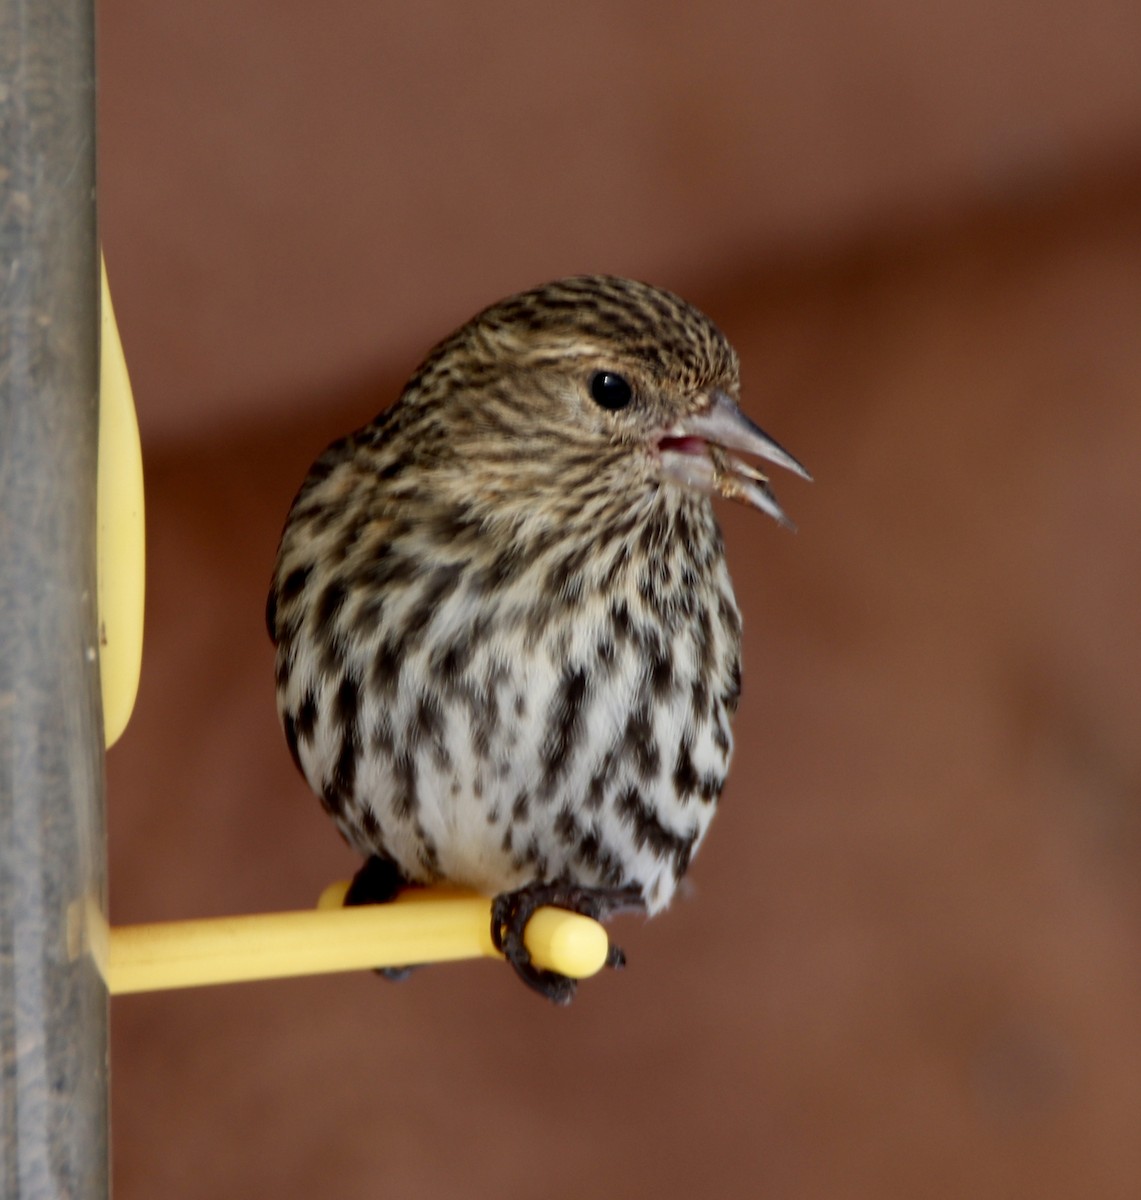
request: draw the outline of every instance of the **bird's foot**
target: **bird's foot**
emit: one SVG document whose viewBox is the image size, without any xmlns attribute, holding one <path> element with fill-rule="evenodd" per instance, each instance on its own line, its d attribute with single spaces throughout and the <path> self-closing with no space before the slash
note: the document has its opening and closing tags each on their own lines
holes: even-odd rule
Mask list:
<svg viewBox="0 0 1141 1200">
<path fill-rule="evenodd" d="M 524 943 L 524 931 L 531 916 L 542 906 L 556 906 L 600 921 L 624 911 L 645 911 L 640 887 L 616 888 L 586 888 L 566 882 L 532 883 L 513 892 L 503 893 L 495 897 L 492 904 L 491 932 L 493 941 L 525 984 L 554 1003 L 561 1005 L 569 1004 L 577 990 L 577 981 L 562 974 L 535 966 Z M 606 962 L 607 967 L 620 970 L 625 964 L 625 955 L 619 946 L 611 945 Z"/>
<path fill-rule="evenodd" d="M 408 883 L 393 860 L 375 856 L 368 858 L 352 879 L 342 903 L 344 907 L 349 907 L 389 903 Z M 397 967 L 377 968 L 375 973 L 392 982 L 406 980 L 415 967 Z"/>
</svg>

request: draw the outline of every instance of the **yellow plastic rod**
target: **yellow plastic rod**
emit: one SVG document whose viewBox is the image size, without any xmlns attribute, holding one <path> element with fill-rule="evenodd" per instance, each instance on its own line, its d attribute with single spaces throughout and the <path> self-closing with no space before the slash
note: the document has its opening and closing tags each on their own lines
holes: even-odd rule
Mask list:
<svg viewBox="0 0 1141 1200">
<path fill-rule="evenodd" d="M 484 896 L 441 888 L 412 890 L 388 905 L 337 908 L 345 885 L 330 887 L 317 910 L 182 921 L 110 928 L 104 970 L 111 995 L 156 990 L 483 957 L 500 957 L 490 938 L 490 901 Z M 536 964 L 574 978 L 587 978 L 603 967 L 610 945 L 605 930 L 597 921 L 550 906 L 535 913 L 525 930 L 525 943 Z"/>
</svg>

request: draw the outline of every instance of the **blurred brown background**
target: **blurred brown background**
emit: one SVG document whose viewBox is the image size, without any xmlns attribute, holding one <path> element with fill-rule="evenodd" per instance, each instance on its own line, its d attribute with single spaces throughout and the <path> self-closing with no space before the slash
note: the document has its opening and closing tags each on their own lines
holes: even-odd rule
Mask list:
<svg viewBox="0 0 1141 1200">
<path fill-rule="evenodd" d="M 112 915 L 117 922 L 304 906 L 353 862 L 291 766 L 276 724 L 262 599 L 292 490 L 322 446 L 388 404 L 424 349 L 487 301 L 550 277 L 584 269 L 631 274 L 676 289 L 712 314 L 741 350 L 747 407 L 816 473 L 815 485 L 779 481 L 798 536 L 748 513 L 723 512 L 746 623 L 746 678 L 734 777 L 687 894 L 664 919 L 619 928 L 631 968 L 586 985 L 570 1011 L 549 1009 L 493 963 L 438 967 L 395 987 L 362 975 L 119 999 L 113 1004 L 114 1168 L 117 1197 L 743 1197 L 1134 1197 L 1141 1193 L 1141 337 L 1141 10 L 1133 0 L 933 5 L 881 2 L 514 4 L 104 0 L 101 6 L 101 212 L 105 248 L 144 435 L 148 471 L 149 601 L 144 677 L 134 724 L 109 759 Z"/>
</svg>

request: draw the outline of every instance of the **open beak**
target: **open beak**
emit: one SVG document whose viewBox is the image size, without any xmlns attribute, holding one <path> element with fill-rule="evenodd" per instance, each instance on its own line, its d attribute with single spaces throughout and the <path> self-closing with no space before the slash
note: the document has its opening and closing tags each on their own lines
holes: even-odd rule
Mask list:
<svg viewBox="0 0 1141 1200">
<path fill-rule="evenodd" d="M 802 465 L 750 420 L 726 392 L 715 389 L 706 408 L 684 418 L 668 430 L 658 441 L 663 473 L 672 480 L 701 491 L 746 503 L 768 514 L 786 528 L 794 528 L 768 486 L 768 478 L 755 467 L 728 452 L 737 450 L 783 467 L 810 481 L 812 477 Z"/>
</svg>

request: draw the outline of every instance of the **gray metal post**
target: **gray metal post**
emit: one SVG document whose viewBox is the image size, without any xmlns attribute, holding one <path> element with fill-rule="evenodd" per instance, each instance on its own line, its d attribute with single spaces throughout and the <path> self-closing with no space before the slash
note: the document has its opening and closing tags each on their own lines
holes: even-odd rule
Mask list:
<svg viewBox="0 0 1141 1200">
<path fill-rule="evenodd" d="M 95 207 L 95 111 L 92 0 L 0 0 L 0 1187 L 4 1198 L 94 1198 L 107 1196 L 107 993 L 90 955 L 77 948 L 74 924 L 87 901 L 103 907 L 105 858 L 95 596 L 95 506 L 98 338 L 98 267 Z"/>
</svg>

